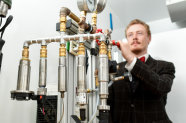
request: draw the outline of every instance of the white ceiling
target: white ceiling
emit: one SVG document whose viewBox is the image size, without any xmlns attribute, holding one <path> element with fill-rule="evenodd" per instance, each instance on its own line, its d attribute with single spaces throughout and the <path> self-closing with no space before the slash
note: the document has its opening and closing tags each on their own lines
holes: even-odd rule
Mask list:
<svg viewBox="0 0 186 123">
<path fill-rule="evenodd" d="M 146 22 L 149 22 L 162 19 L 165 18 L 169 18 L 169 15 L 168 10 L 166 6 L 166 0 L 108 0 L 107 3 L 108 6 L 106 6 L 111 8 L 114 13 L 119 19 L 122 23 L 122 24 L 127 25 L 132 19 L 136 19 L 137 18 L 142 20 Z"/>
</svg>

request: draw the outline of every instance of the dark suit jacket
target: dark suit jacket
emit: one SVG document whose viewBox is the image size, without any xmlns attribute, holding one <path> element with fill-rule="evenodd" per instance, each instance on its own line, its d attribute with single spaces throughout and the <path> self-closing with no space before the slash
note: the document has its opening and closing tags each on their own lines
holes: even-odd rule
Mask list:
<svg viewBox="0 0 186 123">
<path fill-rule="evenodd" d="M 131 72 L 133 79 L 132 83 L 127 76 L 124 80 L 117 81 L 109 88 L 109 92 L 108 105 L 109 103 L 111 109 L 110 112 L 110 123 L 172 123 L 169 119 L 166 112 L 165 105 L 166 105 L 167 93 L 170 92 L 174 78 L 175 70 L 173 63 L 153 59 L 150 55 L 145 64 L 138 59 Z M 123 73 L 127 71 L 125 67 L 126 62 L 124 62 L 119 64 L 120 68 L 117 73 L 119 75 L 123 75 Z"/>
</svg>

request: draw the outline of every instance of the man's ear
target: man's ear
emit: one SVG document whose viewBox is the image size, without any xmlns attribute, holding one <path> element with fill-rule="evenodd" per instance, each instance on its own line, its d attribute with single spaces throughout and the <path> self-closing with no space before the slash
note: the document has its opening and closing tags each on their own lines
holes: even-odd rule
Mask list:
<svg viewBox="0 0 186 123">
<path fill-rule="evenodd" d="M 149 40 L 149 44 L 151 41 L 151 36 L 152 35 L 148 36 Z"/>
</svg>

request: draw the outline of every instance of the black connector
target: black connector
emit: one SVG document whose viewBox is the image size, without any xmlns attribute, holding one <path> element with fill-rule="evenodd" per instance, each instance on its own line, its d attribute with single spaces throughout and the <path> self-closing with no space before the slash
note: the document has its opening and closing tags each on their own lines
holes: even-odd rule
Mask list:
<svg viewBox="0 0 186 123">
<path fill-rule="evenodd" d="M 109 73 L 116 73 L 117 71 L 117 62 L 115 61 L 110 61 L 109 59 Z"/>
<path fill-rule="evenodd" d="M 80 109 L 80 117 L 81 121 L 85 121 L 86 119 L 86 110 L 84 109 Z"/>
<path fill-rule="evenodd" d="M 98 119 L 99 119 L 99 123 L 109 123 L 109 110 L 99 110 L 99 114 Z"/>
<path fill-rule="evenodd" d="M 91 55 L 97 56 L 98 54 L 98 50 L 94 48 L 91 48 Z"/>
</svg>

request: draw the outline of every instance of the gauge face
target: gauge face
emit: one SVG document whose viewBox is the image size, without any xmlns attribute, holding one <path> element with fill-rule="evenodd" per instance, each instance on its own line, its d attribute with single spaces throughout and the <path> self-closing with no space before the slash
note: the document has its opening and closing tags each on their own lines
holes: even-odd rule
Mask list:
<svg viewBox="0 0 186 123">
<path fill-rule="evenodd" d="M 95 10 L 95 6 L 96 0 L 85 0 L 87 1 L 87 5 L 88 9 L 92 12 Z"/>
<path fill-rule="evenodd" d="M 96 8 L 97 0 L 77 0 L 78 7 L 80 11 L 93 12 Z"/>
<path fill-rule="evenodd" d="M 101 13 L 104 9 L 106 5 L 107 1 L 108 0 L 77 0 L 78 7 L 80 11 L 83 11 L 90 12 L 90 13 L 95 11 L 96 9 L 97 13 Z"/>
<path fill-rule="evenodd" d="M 104 9 L 106 5 L 107 1 L 108 0 L 98 0 L 96 4 L 97 8 L 96 9 L 97 13 L 101 13 Z"/>
</svg>

